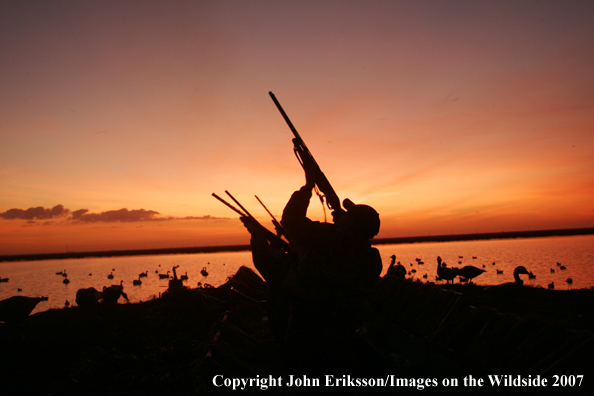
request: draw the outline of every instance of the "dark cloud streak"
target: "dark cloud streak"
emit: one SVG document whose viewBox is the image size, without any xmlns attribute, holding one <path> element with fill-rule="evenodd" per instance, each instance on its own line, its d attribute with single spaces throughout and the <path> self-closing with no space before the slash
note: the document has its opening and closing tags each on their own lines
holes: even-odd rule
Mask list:
<svg viewBox="0 0 594 396">
<path fill-rule="evenodd" d="M 63 218 L 71 221 L 84 223 L 107 222 L 131 222 L 154 221 L 189 220 L 228 220 L 229 218 L 214 217 L 209 215 L 201 216 L 171 217 L 156 217 L 161 214 L 158 211 L 141 209 L 129 210 L 125 208 L 97 213 L 89 213 L 89 209 L 80 209 L 73 211 L 67 209 L 62 205 L 57 205 L 49 210 L 42 207 L 38 207 L 26 209 L 10 209 L 5 212 L 0 212 L 0 219 L 11 220 L 28 220 L 33 223 L 36 220 L 43 220 Z"/>
</svg>

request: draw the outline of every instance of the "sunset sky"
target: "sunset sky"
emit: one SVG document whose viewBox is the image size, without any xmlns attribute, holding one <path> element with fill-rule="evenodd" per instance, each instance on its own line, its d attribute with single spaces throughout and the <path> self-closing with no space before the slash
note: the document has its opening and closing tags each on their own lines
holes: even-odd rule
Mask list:
<svg viewBox="0 0 594 396">
<path fill-rule="evenodd" d="M 244 244 L 250 240 L 237 215 L 210 195 L 228 190 L 268 227 L 270 219 L 253 196 L 257 194 L 278 218 L 291 193 L 304 183 L 303 172 L 292 151 L 291 133 L 267 93 L 275 94 L 341 198 L 371 205 L 381 214 L 381 237 L 450 234 L 594 226 L 594 2 L 590 1 L 104 1 L 1 1 L 0 11 L 0 254 Z M 311 217 L 323 221 L 322 207 L 312 198 Z"/>
</svg>

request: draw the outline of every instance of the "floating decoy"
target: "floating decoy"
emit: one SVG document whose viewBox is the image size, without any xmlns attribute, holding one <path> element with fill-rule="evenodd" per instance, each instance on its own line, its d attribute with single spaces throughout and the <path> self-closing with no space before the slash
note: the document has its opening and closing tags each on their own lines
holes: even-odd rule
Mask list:
<svg viewBox="0 0 594 396">
<path fill-rule="evenodd" d="M 69 307 L 70 306 L 70 302 L 67 300 L 66 300 L 64 305 L 66 306 L 64 307 Z"/>
<path fill-rule="evenodd" d="M 565 281 L 569 284 L 572 284 L 573 282 L 572 278 L 569 278 Z"/>
<path fill-rule="evenodd" d="M 92 273 L 89 273 L 89 276 L 92 276 Z"/>
<path fill-rule="evenodd" d="M 187 270 L 185 274 L 186 275 L 181 275 L 180 278 L 180 280 L 188 280 Z"/>
<path fill-rule="evenodd" d="M 106 277 L 109 279 L 113 279 L 114 278 L 113 271 Z"/>
<path fill-rule="evenodd" d="M 440 256 L 438 256 L 437 259 L 438 264 L 437 269 L 437 274 L 439 278 L 446 280 L 446 282 L 448 285 L 451 280 L 452 284 L 453 284 L 454 279 L 459 275 L 458 271 L 454 269 L 448 268 L 447 267 L 445 263 L 444 262 L 442 267 L 442 260 Z"/>
<path fill-rule="evenodd" d="M 411 271 L 412 273 L 416 273 L 417 272 L 416 269 L 412 269 Z"/>
<path fill-rule="evenodd" d="M 555 273 L 555 271 L 552 267 L 550 270 L 551 273 Z"/>
<path fill-rule="evenodd" d="M 17 291 L 20 292 L 23 290 L 21 288 L 17 288 Z"/>
<path fill-rule="evenodd" d="M 201 269 L 201 274 L 206 277 L 209 275 L 206 269 L 206 267 L 203 267 L 202 271 Z"/>
<path fill-rule="evenodd" d="M 135 280 L 132 281 L 133 285 L 141 285 L 142 283 L 141 279 L 140 281 L 140 277 L 139 275 L 139 279 Z"/>
<path fill-rule="evenodd" d="M 399 264 L 395 264 L 396 260 L 396 256 L 392 254 L 391 258 L 391 262 L 389 267 L 387 271 L 387 275 L 394 275 L 398 277 L 403 278 L 405 277 L 407 272 L 404 266 L 400 264 L 400 262 L 397 263 Z"/>
<path fill-rule="evenodd" d="M 166 271 L 168 272 L 165 274 L 159 274 L 159 278 L 162 279 L 169 279 L 169 275 L 170 271 Z"/>
<path fill-rule="evenodd" d="M 477 257 L 475 256 L 471 257 L 474 259 L 477 259 Z"/>
<path fill-rule="evenodd" d="M 558 267 L 561 269 L 559 270 L 566 270 L 566 268 L 567 267 L 563 266 Z"/>
<path fill-rule="evenodd" d="M 503 270 L 496 270 L 496 273 L 499 274 L 503 274 Z"/>
<path fill-rule="evenodd" d="M 13 322 L 22 320 L 28 317 L 39 302 L 48 300 L 48 297 L 36 297 L 14 296 L 1 301 L 0 302 L 0 321 L 7 322 Z"/>
<path fill-rule="evenodd" d="M 70 280 L 66 277 L 63 281 L 64 284 L 66 284 L 70 283 Z"/>
<path fill-rule="evenodd" d="M 139 278 L 142 277 L 147 277 L 148 275 L 148 271 L 147 271 L 143 273 L 141 273 L 139 274 Z"/>
<path fill-rule="evenodd" d="M 529 279 L 534 279 L 536 278 L 536 274 L 535 276 L 530 270 L 529 277 Z"/>
<path fill-rule="evenodd" d="M 473 266 L 465 266 L 457 270 L 461 276 L 467 279 L 472 283 L 472 279 L 487 271 Z"/>
<path fill-rule="evenodd" d="M 425 279 L 427 279 L 428 278 L 428 274 L 424 274 L 423 277 Z"/>
<path fill-rule="evenodd" d="M 557 266 L 561 266 L 561 263 L 557 262 L 556 264 Z"/>
<path fill-rule="evenodd" d="M 548 289 L 552 289 L 550 290 L 554 289 L 554 282 L 552 282 L 548 285 Z"/>
<path fill-rule="evenodd" d="M 1 278 L 0 276 L 0 282 L 1 282 L 5 283 L 9 281 L 9 278 Z"/>
<path fill-rule="evenodd" d="M 61 275 L 64 273 L 61 271 L 57 272 L 56 271 L 56 275 Z"/>
<path fill-rule="evenodd" d="M 62 274 L 63 277 L 67 277 L 67 274 L 65 269 Z"/>
</svg>

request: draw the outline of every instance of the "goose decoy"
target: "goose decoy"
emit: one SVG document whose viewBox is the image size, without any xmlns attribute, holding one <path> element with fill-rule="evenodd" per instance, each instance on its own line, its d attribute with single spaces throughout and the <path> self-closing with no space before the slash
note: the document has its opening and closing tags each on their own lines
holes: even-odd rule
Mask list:
<svg viewBox="0 0 594 396">
<path fill-rule="evenodd" d="M 487 271 L 473 266 L 465 266 L 459 269 L 458 270 L 458 271 L 462 277 L 468 279 L 470 283 L 471 281 L 472 283 L 472 279 Z"/>
<path fill-rule="evenodd" d="M 446 284 L 449 284 L 450 280 L 453 284 L 454 279 L 460 274 L 457 270 L 451 268 L 447 268 L 446 264 L 444 262 L 442 267 L 442 260 L 440 256 L 438 256 L 437 259 L 438 264 L 437 269 L 437 276 L 442 279 L 446 280 Z"/>
<path fill-rule="evenodd" d="M 389 258 L 391 258 L 391 262 L 389 267 L 388 268 L 386 275 L 393 275 L 397 277 L 404 278 L 405 278 L 407 272 L 405 267 L 398 262 L 398 264 L 396 264 L 396 257 L 397 256 L 393 255 Z"/>
<path fill-rule="evenodd" d="M 48 300 L 48 297 L 43 296 L 39 297 L 14 296 L 1 301 L 0 302 L 0 321 L 7 322 L 13 322 L 20 321 L 28 317 L 39 302 Z"/>
<path fill-rule="evenodd" d="M 113 285 L 109 287 L 104 286 L 101 295 L 102 299 L 105 304 L 116 304 L 120 296 L 121 296 L 128 300 L 127 294 L 123 292 L 123 285 Z"/>
<path fill-rule="evenodd" d="M 520 277 L 521 274 L 529 275 L 529 273 L 524 266 L 519 266 L 514 269 L 514 282 L 509 282 L 485 288 L 482 292 L 491 295 L 497 295 L 500 297 L 507 297 L 509 298 L 516 297 L 523 287 L 523 281 Z"/>
<path fill-rule="evenodd" d="M 169 279 L 170 275 L 169 277 L 170 270 L 169 272 L 168 270 L 166 274 L 159 274 L 159 278 L 162 279 Z"/>
<path fill-rule="evenodd" d="M 89 287 L 91 288 L 79 289 L 76 294 L 76 298 L 75 302 L 80 308 L 87 311 L 96 312 L 101 312 L 101 306 L 99 302 L 101 297 L 101 293 L 97 291 L 94 287 Z"/>
</svg>

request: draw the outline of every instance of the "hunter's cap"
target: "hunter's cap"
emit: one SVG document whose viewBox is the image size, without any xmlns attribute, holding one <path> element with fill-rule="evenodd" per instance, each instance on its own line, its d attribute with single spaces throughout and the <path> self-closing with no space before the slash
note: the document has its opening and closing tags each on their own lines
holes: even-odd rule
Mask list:
<svg viewBox="0 0 594 396">
<path fill-rule="evenodd" d="M 343 205 L 349 215 L 353 216 L 354 222 L 359 232 L 366 237 L 371 238 L 378 234 L 380 227 L 380 223 L 379 214 L 371 207 L 367 205 L 355 204 L 348 198 L 343 201 Z"/>
</svg>

